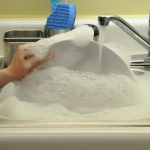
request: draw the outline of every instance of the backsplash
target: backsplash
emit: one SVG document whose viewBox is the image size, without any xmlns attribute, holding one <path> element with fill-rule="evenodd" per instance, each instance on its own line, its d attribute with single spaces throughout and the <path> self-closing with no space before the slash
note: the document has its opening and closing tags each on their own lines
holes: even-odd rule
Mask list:
<svg viewBox="0 0 150 150">
<path fill-rule="evenodd" d="M 69 3 L 72 3 L 76 4 L 77 8 L 77 15 L 79 16 L 90 15 L 109 14 L 128 15 L 144 15 L 149 13 L 150 7 L 150 1 L 148 0 L 123 0 L 125 1 L 119 0 L 68 0 Z M 16 0 L 9 1 L 11 0 L 1 0 L 0 11 L 0 18 L 40 18 L 47 17 L 50 13 L 50 4 L 49 0 L 44 0 L 46 1 L 40 0 L 28 0 L 24 1 Z M 62 0 L 62 2 L 65 2 L 65 0 Z"/>
</svg>

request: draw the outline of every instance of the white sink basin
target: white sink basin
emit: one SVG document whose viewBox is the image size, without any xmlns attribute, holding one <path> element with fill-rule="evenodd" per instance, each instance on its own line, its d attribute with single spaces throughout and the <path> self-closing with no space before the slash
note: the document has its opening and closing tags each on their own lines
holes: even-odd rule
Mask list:
<svg viewBox="0 0 150 150">
<path fill-rule="evenodd" d="M 122 149 L 136 149 L 138 150 L 145 149 L 150 146 L 150 129 L 149 120 L 142 120 L 135 122 L 130 122 L 126 123 L 122 122 L 115 122 L 107 121 L 95 123 L 96 122 L 76 123 L 52 123 L 50 124 L 45 121 L 43 122 L 19 121 L 15 121 L 1 120 L 0 125 L 0 146 L 2 150 L 9 149 L 13 150 L 17 149 L 21 149 L 23 150 L 27 149 L 38 150 L 42 149 L 47 150 L 51 149 L 58 150 L 67 150 L 71 149 L 73 150 L 77 149 L 82 150 L 84 149 L 89 150 L 96 150 L 103 149 L 101 150 L 113 149 L 117 150 Z M 136 53 L 144 53 L 148 52 L 136 42 L 129 37 L 129 36 L 114 25 L 110 25 L 110 26 L 106 32 L 105 44 L 104 44 L 102 53 L 95 51 L 95 53 L 98 57 L 102 58 L 102 64 L 99 66 L 99 62 L 93 61 L 95 56 L 91 60 L 87 66 L 83 65 L 80 69 L 83 70 L 83 68 L 92 69 L 93 62 L 94 64 L 96 67 L 93 72 L 97 71 L 97 68 L 101 66 L 101 70 L 96 73 L 101 73 L 105 74 L 112 73 L 117 73 L 129 76 L 131 78 L 133 78 L 133 75 L 129 67 L 129 55 Z M 19 29 L 17 28 L 31 29 L 29 28 L 43 29 L 46 20 L 0 20 L 0 55 L 2 55 L 2 48 L 3 50 L 2 42 L 3 33 L 10 29 Z M 129 18 L 129 22 L 134 25 L 137 30 L 147 36 L 147 30 L 148 26 L 147 17 L 146 18 L 130 19 Z M 78 20 L 76 24 L 84 24 L 89 23 L 97 25 L 97 19 L 93 20 Z M 99 45 L 96 45 L 98 51 L 99 49 Z M 91 64 L 91 68 L 89 67 Z"/>
</svg>

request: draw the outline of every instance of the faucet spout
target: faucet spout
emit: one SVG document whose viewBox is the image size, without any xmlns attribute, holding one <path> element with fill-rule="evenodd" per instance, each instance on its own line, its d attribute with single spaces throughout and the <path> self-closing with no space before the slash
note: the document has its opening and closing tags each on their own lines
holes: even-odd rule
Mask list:
<svg viewBox="0 0 150 150">
<path fill-rule="evenodd" d="M 120 17 L 116 16 L 99 16 L 98 19 L 100 25 L 104 26 L 108 26 L 110 22 L 113 22 L 114 23 L 122 29 L 127 33 L 141 45 L 148 51 L 148 55 L 150 58 L 150 40 L 136 31 L 137 30 L 133 28 L 130 24 Z"/>
</svg>

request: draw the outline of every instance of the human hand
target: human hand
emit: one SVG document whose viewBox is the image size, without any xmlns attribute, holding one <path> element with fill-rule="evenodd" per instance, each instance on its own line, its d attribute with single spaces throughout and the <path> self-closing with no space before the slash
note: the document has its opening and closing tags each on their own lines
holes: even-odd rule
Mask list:
<svg viewBox="0 0 150 150">
<path fill-rule="evenodd" d="M 21 45 L 16 48 L 16 51 L 12 60 L 10 64 L 6 70 L 7 70 L 7 73 L 8 71 L 12 79 L 13 80 L 20 80 L 26 76 L 28 74 L 33 71 L 33 69 L 40 65 L 41 64 L 49 60 L 49 59 L 53 59 L 54 58 L 54 54 L 50 54 L 43 59 L 37 59 L 33 54 L 29 53 L 28 49 L 32 48 L 32 44 L 24 44 L 26 45 Z"/>
</svg>

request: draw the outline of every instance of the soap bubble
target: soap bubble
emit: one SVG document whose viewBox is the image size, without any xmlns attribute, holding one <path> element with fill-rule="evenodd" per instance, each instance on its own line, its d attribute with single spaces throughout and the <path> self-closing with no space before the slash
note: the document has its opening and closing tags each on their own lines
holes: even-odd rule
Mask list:
<svg viewBox="0 0 150 150">
<path fill-rule="evenodd" d="M 89 72 L 73 71 L 61 66 L 56 66 L 58 67 L 44 68 L 40 70 L 36 70 L 31 74 L 19 82 L 7 84 L 2 91 L 0 95 L 5 95 L 3 100 L 0 105 L 0 113 L 1 118 L 9 119 L 26 120 L 42 120 L 44 119 L 52 121 L 73 120 L 79 121 L 88 120 L 106 120 L 123 119 L 128 120 L 136 118 L 144 118 L 144 114 L 148 115 L 149 112 L 147 108 L 143 114 L 144 107 L 140 107 L 147 103 L 146 99 L 142 104 L 142 94 L 141 89 L 138 85 L 142 84 L 133 82 L 129 77 L 122 75 L 117 74 L 101 75 Z M 142 114 L 138 115 L 138 110 L 143 112 Z M 128 110 L 131 115 L 127 114 Z"/>
<path fill-rule="evenodd" d="M 91 29 L 88 37 L 79 39 L 74 37 L 71 33 L 61 34 L 47 39 L 43 39 L 38 42 L 33 44 L 29 52 L 37 57 L 37 59 L 42 59 L 50 52 L 55 52 L 55 59 L 50 61 L 46 64 L 40 66 L 22 80 L 20 81 L 8 83 L 2 90 L 0 94 L 0 118 L 14 120 L 45 120 L 51 122 L 82 122 L 117 121 L 132 121 L 142 119 L 146 119 L 150 117 L 150 98 L 149 94 L 150 84 L 150 74 L 148 73 L 142 76 L 137 77 L 135 81 L 132 80 L 127 76 L 119 74 L 100 74 L 96 69 L 100 66 L 94 65 L 94 66 L 87 62 L 93 62 L 97 63 L 95 59 L 99 61 L 98 57 L 99 53 L 95 52 L 93 57 L 93 47 L 90 42 L 93 37 L 93 32 Z M 85 47 L 90 45 L 92 48 L 87 52 Z M 30 67 L 30 64 L 23 64 L 27 67 Z M 88 56 L 84 54 L 88 52 Z M 91 69 L 86 69 L 90 67 Z"/>
</svg>

